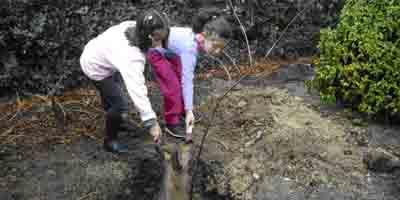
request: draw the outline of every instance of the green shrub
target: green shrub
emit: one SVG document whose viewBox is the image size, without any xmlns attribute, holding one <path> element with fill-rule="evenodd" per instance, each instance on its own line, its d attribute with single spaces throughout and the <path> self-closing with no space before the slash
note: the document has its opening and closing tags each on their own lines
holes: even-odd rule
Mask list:
<svg viewBox="0 0 400 200">
<path fill-rule="evenodd" d="M 320 91 L 321 99 L 330 102 L 339 100 L 353 106 L 360 111 L 368 114 L 389 113 L 399 113 L 400 107 L 400 2 L 399 0 L 347 0 L 340 17 L 340 21 L 336 28 L 329 28 L 321 30 L 319 47 L 320 49 L 320 58 L 316 64 L 316 75 L 314 79 L 311 83 L 312 87 Z"/>
</svg>

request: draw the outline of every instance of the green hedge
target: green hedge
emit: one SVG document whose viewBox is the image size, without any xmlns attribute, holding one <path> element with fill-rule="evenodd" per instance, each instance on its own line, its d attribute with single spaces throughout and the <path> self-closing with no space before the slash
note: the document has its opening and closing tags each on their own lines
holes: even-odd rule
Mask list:
<svg viewBox="0 0 400 200">
<path fill-rule="evenodd" d="M 320 41 L 319 45 L 320 51 L 320 58 L 317 64 L 315 79 L 311 83 L 312 87 L 319 90 L 323 101 L 331 102 L 340 101 L 344 102 L 353 106 L 362 112 L 370 114 L 387 113 L 399 113 L 400 107 L 400 4 L 400 0 L 347 0 L 341 14 L 339 23 L 337 27 L 333 29 L 330 28 L 321 30 Z"/>
</svg>

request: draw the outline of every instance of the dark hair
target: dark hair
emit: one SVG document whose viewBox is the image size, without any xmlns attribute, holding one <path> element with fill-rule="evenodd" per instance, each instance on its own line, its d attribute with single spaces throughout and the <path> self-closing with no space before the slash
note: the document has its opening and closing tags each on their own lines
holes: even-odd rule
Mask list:
<svg viewBox="0 0 400 200">
<path fill-rule="evenodd" d="M 150 47 L 152 43 L 151 38 L 150 40 L 149 35 L 151 35 L 157 30 L 162 30 L 166 35 L 166 39 L 163 40 L 163 47 L 167 47 L 167 40 L 169 33 L 169 24 L 167 16 L 163 13 L 161 13 L 156 10 L 152 9 L 152 10 L 141 13 L 138 17 L 136 21 L 135 36 L 136 40 L 135 45 L 139 47 L 142 51 L 147 51 Z"/>
<path fill-rule="evenodd" d="M 202 11 L 194 17 L 192 21 L 192 28 L 194 33 L 199 33 L 203 32 L 205 24 L 209 22 L 212 19 L 213 15 L 212 15 L 208 12 Z"/>
<path fill-rule="evenodd" d="M 128 27 L 125 31 L 125 33 L 124 31 L 125 36 L 129 42 L 129 45 L 133 46 L 137 46 L 138 48 L 139 44 L 138 39 L 136 36 L 136 27 L 134 26 L 130 26 L 132 27 Z"/>
<path fill-rule="evenodd" d="M 220 16 L 221 12 L 220 9 L 216 8 L 200 8 L 197 14 L 193 17 L 192 24 L 192 28 L 194 33 L 200 33 L 204 31 L 205 25 L 209 22 L 214 18 Z"/>
</svg>

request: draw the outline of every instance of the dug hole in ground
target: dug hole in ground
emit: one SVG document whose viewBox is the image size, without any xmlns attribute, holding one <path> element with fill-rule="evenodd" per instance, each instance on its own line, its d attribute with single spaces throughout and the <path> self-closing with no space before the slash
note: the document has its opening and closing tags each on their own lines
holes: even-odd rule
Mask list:
<svg viewBox="0 0 400 200">
<path fill-rule="evenodd" d="M 215 117 L 211 117 L 218 98 L 235 82 L 213 78 L 196 82 L 195 89 L 197 105 L 196 113 L 199 120 L 194 130 L 195 142 L 192 157 L 196 155 L 205 128 L 211 123 L 199 165 L 199 170 L 194 179 L 194 199 L 210 200 L 231 199 L 236 200 L 325 199 L 398 199 L 399 171 L 377 172 L 367 169 L 375 163 L 380 163 L 385 166 L 384 158 L 394 164 L 398 156 L 400 140 L 396 134 L 398 128 L 366 122 L 352 115 L 346 115 L 343 109 L 326 109 L 319 103 L 318 96 L 305 93 L 304 80 L 308 70 L 313 70 L 309 66 L 293 64 L 283 66 L 271 77 L 259 77 L 246 79 L 220 102 Z M 182 174 L 173 173 L 173 146 L 161 149 L 154 145 L 145 130 L 137 123 L 137 133 L 121 133 L 121 140 L 129 145 L 131 151 L 126 155 L 117 156 L 103 151 L 101 146 L 103 123 L 103 113 L 97 109 L 101 106 L 93 88 L 77 90 L 75 95 L 61 97 L 57 99 L 67 114 L 63 133 L 58 128 L 54 114 L 43 100 L 30 102 L 20 101 L 20 114 L 12 120 L 5 121 L 1 124 L 0 181 L 0 198 L 5 200 L 28 199 L 36 200 L 43 199 L 160 199 L 160 192 L 168 191 L 178 195 L 173 199 L 181 199 L 184 194 L 181 189 L 189 184 L 180 179 Z M 150 94 L 155 108 L 159 113 L 161 98 L 156 87 L 150 87 Z M 12 116 L 16 111 L 13 103 L 1 105 L 8 117 Z M 381 153 L 377 157 L 371 156 L 370 151 Z M 133 121 L 138 121 L 137 114 L 132 112 Z"/>
</svg>

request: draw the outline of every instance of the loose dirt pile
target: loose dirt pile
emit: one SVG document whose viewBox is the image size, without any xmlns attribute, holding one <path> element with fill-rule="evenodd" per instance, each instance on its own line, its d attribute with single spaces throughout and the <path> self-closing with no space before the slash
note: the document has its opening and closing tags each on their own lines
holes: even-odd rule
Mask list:
<svg viewBox="0 0 400 200">
<path fill-rule="evenodd" d="M 351 143 L 347 138 L 347 129 L 345 124 L 321 116 L 319 112 L 314 110 L 311 106 L 306 105 L 301 98 L 291 96 L 284 90 L 272 88 L 253 88 L 243 87 L 233 92 L 219 104 L 215 118 L 210 117 L 219 95 L 211 98 L 200 106 L 200 111 L 206 117 L 197 125 L 198 137 L 202 136 L 208 123 L 212 123 L 202 159 L 206 161 L 214 173 L 207 177 L 207 190 L 232 199 L 257 199 L 256 193 L 270 185 L 260 184 L 269 178 L 278 176 L 293 183 L 291 186 L 293 190 L 300 190 L 304 191 L 310 188 L 323 186 L 334 187 L 336 191 L 357 193 L 365 188 L 367 171 L 362 161 L 362 145 L 368 142 Z"/>
</svg>

